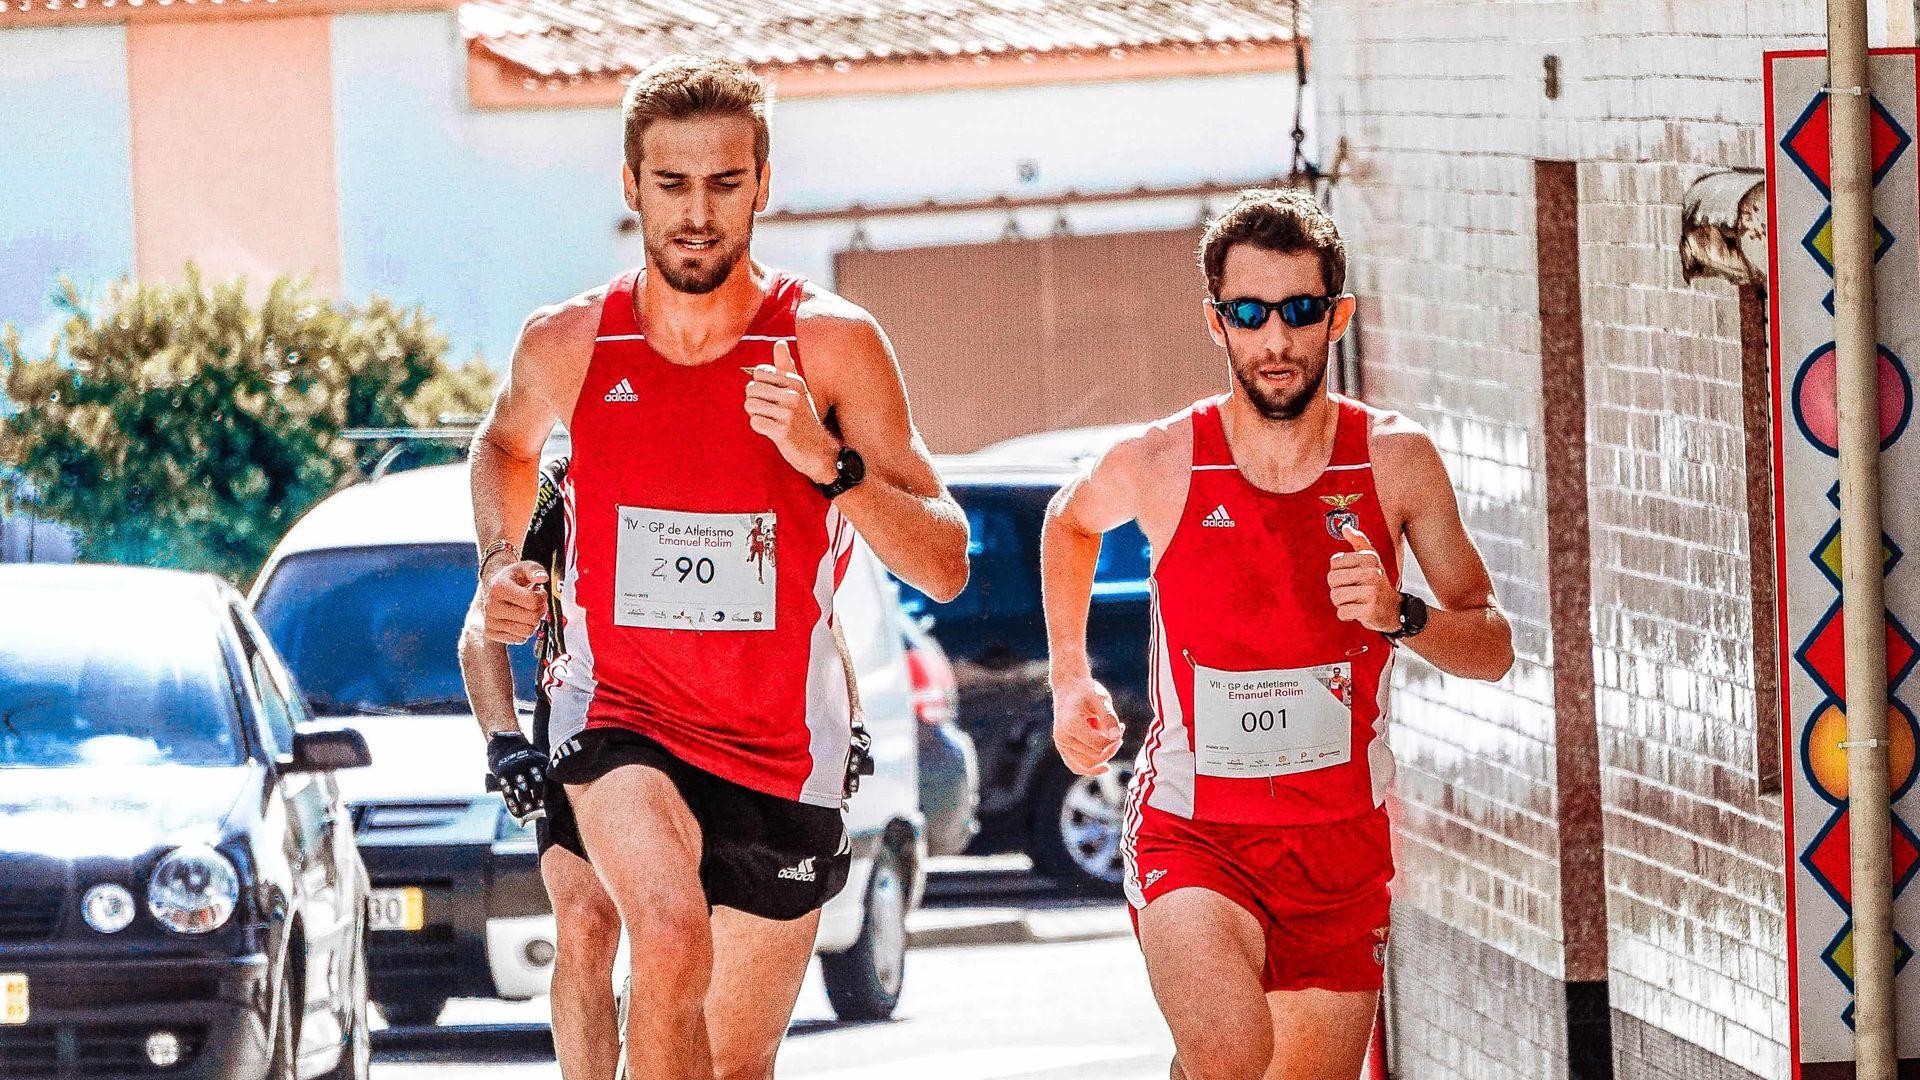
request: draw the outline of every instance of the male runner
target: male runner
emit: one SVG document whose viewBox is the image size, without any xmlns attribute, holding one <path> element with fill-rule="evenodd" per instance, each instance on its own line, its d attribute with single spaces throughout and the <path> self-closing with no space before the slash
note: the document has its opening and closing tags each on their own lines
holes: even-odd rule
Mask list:
<svg viewBox="0 0 1920 1080">
<path fill-rule="evenodd" d="M 552 777 L 565 785 L 585 851 L 619 911 L 636 964 L 628 1026 L 629 1074 L 639 1078 L 769 1077 L 813 946 L 819 907 L 844 885 L 849 851 L 839 811 L 849 750 L 848 681 L 832 641 L 832 598 L 856 529 L 893 573 L 940 600 L 956 596 L 966 582 L 966 526 L 912 425 L 899 372 L 885 339 L 867 312 L 800 279 L 759 266 L 748 256 L 753 220 L 768 199 L 766 89 L 748 70 L 726 62 L 672 58 L 635 77 L 624 102 L 626 199 L 640 217 L 648 265 L 528 318 L 501 393 L 475 441 L 472 466 L 486 633 L 493 641 L 523 641 L 539 621 L 545 572 L 515 556 L 514 543 L 527 522 L 540 446 L 556 421 L 568 427 L 574 452 L 563 495 L 570 525 L 561 606 L 565 651 L 552 665 Z"/>
<path fill-rule="evenodd" d="M 1331 217 L 1301 192 L 1248 192 L 1206 230 L 1201 247 L 1210 334 L 1228 353 L 1230 388 L 1120 443 L 1052 500 L 1043 536 L 1043 591 L 1050 638 L 1056 745 L 1075 773 L 1103 773 L 1122 736 L 1108 693 L 1091 675 L 1085 639 L 1089 596 L 1103 531 L 1137 520 L 1154 552 L 1151 690 L 1155 717 L 1139 756 L 1124 823 L 1125 887 L 1155 995 L 1174 1035 L 1174 1080 L 1352 1080 L 1360 1071 L 1382 981 L 1392 869 L 1384 796 L 1394 766 L 1384 735 L 1389 668 L 1401 643 L 1451 675 L 1497 680 L 1512 664 L 1511 637 L 1480 556 L 1460 521 L 1445 468 L 1430 438 L 1410 420 L 1325 390 L 1329 348 L 1346 328 L 1355 302 L 1343 292 L 1346 248 Z M 1425 570 L 1436 604 L 1397 591 L 1403 540 Z"/>
</svg>

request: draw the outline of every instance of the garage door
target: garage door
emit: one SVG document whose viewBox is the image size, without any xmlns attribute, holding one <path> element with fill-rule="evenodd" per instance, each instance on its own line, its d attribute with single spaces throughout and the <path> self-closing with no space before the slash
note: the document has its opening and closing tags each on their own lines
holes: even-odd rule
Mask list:
<svg viewBox="0 0 1920 1080">
<path fill-rule="evenodd" d="M 837 290 L 874 313 L 898 351 L 918 426 L 935 452 L 966 452 L 1004 438 L 1051 429 L 1154 419 L 1227 387 L 1225 355 L 1208 340 L 1202 316 L 1204 281 L 1193 260 L 1200 230 L 1193 229 L 1083 237 L 1055 237 L 917 249 L 844 252 L 836 260 Z"/>
</svg>

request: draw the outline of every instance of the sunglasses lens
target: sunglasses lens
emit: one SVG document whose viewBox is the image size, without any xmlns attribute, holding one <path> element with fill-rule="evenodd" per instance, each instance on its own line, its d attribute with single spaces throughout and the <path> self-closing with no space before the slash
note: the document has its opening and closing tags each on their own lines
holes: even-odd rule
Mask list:
<svg viewBox="0 0 1920 1080">
<path fill-rule="evenodd" d="M 1230 324 L 1238 329 L 1251 330 L 1260 328 L 1266 321 L 1268 313 L 1265 306 L 1254 300 L 1243 299 L 1228 302 L 1224 307 L 1222 313 Z"/>
<path fill-rule="evenodd" d="M 1289 327 L 1302 328 L 1317 323 L 1327 313 L 1328 301 L 1321 297 L 1300 296 L 1290 298 L 1282 302 L 1280 309 L 1281 318 Z"/>
</svg>

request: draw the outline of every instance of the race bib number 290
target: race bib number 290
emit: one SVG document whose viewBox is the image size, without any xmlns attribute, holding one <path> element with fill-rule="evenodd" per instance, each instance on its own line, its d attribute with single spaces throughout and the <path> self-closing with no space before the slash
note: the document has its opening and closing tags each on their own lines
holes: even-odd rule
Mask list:
<svg viewBox="0 0 1920 1080">
<path fill-rule="evenodd" d="M 775 515 L 695 513 L 620 506 L 618 522 L 613 622 L 626 627 L 728 631 L 755 631 L 776 628 Z"/>
</svg>

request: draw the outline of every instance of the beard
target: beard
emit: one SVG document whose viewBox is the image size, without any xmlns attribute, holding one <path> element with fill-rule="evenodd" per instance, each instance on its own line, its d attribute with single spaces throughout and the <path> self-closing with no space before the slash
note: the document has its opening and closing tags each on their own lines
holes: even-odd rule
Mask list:
<svg viewBox="0 0 1920 1080">
<path fill-rule="evenodd" d="M 734 268 L 743 260 L 751 242 L 751 221 L 745 235 L 737 241 L 729 240 L 726 234 L 711 234 L 715 244 L 692 259 L 673 245 L 675 236 L 648 239 L 645 245 L 647 266 L 658 273 L 669 287 L 679 292 L 695 295 L 710 293 L 726 282 Z"/>
<path fill-rule="evenodd" d="M 1263 418 L 1274 421 L 1290 421 L 1299 418 L 1322 390 L 1328 366 L 1325 349 L 1319 350 L 1319 363 L 1303 366 L 1299 388 L 1289 391 L 1279 390 L 1265 385 L 1258 371 L 1265 361 L 1261 356 L 1243 358 L 1234 354 L 1230 346 L 1229 353 L 1233 374 L 1250 401 Z"/>
</svg>

